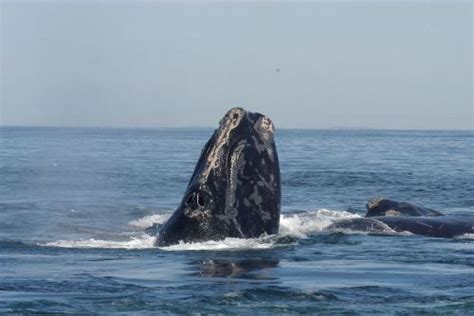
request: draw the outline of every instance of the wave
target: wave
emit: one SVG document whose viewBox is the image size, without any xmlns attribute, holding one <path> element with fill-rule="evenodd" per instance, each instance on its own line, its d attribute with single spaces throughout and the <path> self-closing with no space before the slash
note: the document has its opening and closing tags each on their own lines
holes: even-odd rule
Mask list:
<svg viewBox="0 0 474 316">
<path fill-rule="evenodd" d="M 218 241 L 210 241 L 190 243 L 181 243 L 165 247 L 160 247 L 160 249 L 168 251 L 211 250 L 239 250 L 268 249 L 288 244 L 288 242 L 280 243 L 283 237 L 308 238 L 308 236 L 322 231 L 336 220 L 352 218 L 359 218 L 362 216 L 345 211 L 335 211 L 324 209 L 288 214 L 281 214 L 280 221 L 280 231 L 278 235 L 263 236 L 259 238 L 242 239 L 238 238 L 228 238 Z M 77 240 L 60 240 L 41 244 L 41 246 L 71 248 L 111 248 L 134 249 L 146 249 L 153 248 L 157 238 L 142 232 L 139 236 L 133 236 L 126 240 L 103 240 L 94 238 Z M 160 213 L 150 215 L 130 221 L 128 225 L 133 228 L 143 230 L 154 226 L 162 224 L 170 217 L 171 213 Z"/>
<path fill-rule="evenodd" d="M 160 249 L 168 251 L 187 251 L 191 250 L 195 251 L 200 250 L 208 250 L 212 251 L 223 250 L 254 250 L 267 249 L 274 248 L 278 239 L 273 236 L 263 236 L 265 237 L 244 239 L 240 238 L 227 238 L 223 240 L 217 241 L 211 241 L 188 243 L 181 242 L 178 244 L 165 247 L 159 247 Z"/>
<path fill-rule="evenodd" d="M 162 224 L 167 221 L 167 220 L 171 215 L 173 213 L 166 213 L 162 214 L 156 214 L 145 216 L 145 217 L 130 221 L 128 224 L 130 226 L 142 229 L 145 229 L 151 227 L 156 224 Z"/>
<path fill-rule="evenodd" d="M 474 234 L 470 233 L 468 233 L 455 237 L 455 239 L 470 240 L 474 240 Z"/>
<path fill-rule="evenodd" d="M 104 240 L 96 239 L 92 238 L 88 239 L 74 240 L 61 240 L 40 244 L 42 246 L 54 247 L 69 248 L 99 248 L 122 249 L 143 249 L 154 248 L 156 237 L 151 236 L 143 233 L 140 237 L 132 237 L 128 240 L 124 241 Z"/>
<path fill-rule="evenodd" d="M 290 214 L 282 214 L 280 217 L 280 235 L 287 235 L 302 238 L 306 238 L 310 234 L 322 231 L 322 230 L 336 221 L 342 219 L 359 218 L 362 216 L 345 211 L 333 211 L 325 209 L 319 209 L 321 210 Z"/>
</svg>

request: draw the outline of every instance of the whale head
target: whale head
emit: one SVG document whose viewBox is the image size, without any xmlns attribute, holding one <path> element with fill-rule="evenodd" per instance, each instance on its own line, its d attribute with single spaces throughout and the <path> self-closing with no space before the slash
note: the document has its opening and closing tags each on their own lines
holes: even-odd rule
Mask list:
<svg viewBox="0 0 474 316">
<path fill-rule="evenodd" d="M 399 202 L 381 197 L 376 197 L 369 200 L 366 205 L 367 210 L 366 217 L 385 216 L 440 216 L 444 215 L 441 212 L 409 203 L 405 202 Z"/>
<path fill-rule="evenodd" d="M 211 240 L 220 240 L 228 237 L 245 238 L 254 238 L 266 234 L 277 234 L 279 226 L 281 191 L 279 164 L 274 138 L 274 125 L 268 117 L 259 113 L 248 112 L 241 108 L 233 108 L 227 112 L 202 151 L 179 207 L 161 229 L 155 242 L 159 247 L 184 242 L 191 242 Z"/>
</svg>

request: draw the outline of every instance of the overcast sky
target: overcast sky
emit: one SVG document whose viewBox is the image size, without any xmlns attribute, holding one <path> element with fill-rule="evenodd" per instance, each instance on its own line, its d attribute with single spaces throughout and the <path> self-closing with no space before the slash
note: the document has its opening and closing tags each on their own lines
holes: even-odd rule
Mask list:
<svg viewBox="0 0 474 316">
<path fill-rule="evenodd" d="M 317 128 L 474 129 L 473 90 L 473 3 L 469 1 L 398 1 L 347 1 L 343 2 L 197 1 L 162 2 L 150 1 L 14 1 L 1 0 L 1 125 L 104 126 L 160 127 L 179 126 L 214 126 L 229 107 L 238 106 L 268 114 L 278 127 Z"/>
</svg>

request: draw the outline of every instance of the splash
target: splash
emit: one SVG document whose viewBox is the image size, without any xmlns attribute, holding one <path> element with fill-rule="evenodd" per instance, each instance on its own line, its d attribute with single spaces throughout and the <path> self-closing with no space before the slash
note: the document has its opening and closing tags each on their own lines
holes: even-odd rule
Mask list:
<svg viewBox="0 0 474 316">
<path fill-rule="evenodd" d="M 310 234 L 320 232 L 330 225 L 336 220 L 354 218 L 359 218 L 362 216 L 344 211 L 333 211 L 325 209 L 319 209 L 321 210 L 292 214 L 282 214 L 280 218 L 280 235 L 287 235 L 305 239 Z"/>
<path fill-rule="evenodd" d="M 160 247 L 160 249 L 168 251 L 187 251 L 192 250 L 196 251 L 201 250 L 213 250 L 211 251 L 224 250 L 228 251 L 235 250 L 250 250 L 269 249 L 274 247 L 276 240 L 275 236 L 266 236 L 264 237 L 247 239 L 235 238 L 227 238 L 223 240 L 217 241 L 211 241 L 191 243 L 185 243 L 181 242 L 178 244 L 165 247 Z"/>
<path fill-rule="evenodd" d="M 149 228 L 155 224 L 162 224 L 167 221 L 171 214 L 172 213 L 168 214 L 164 213 L 166 214 L 155 214 L 143 217 L 132 221 L 128 223 L 128 225 L 134 227 L 138 228 L 143 229 Z"/>
<path fill-rule="evenodd" d="M 474 242 L 474 234 L 472 233 L 468 233 L 455 237 L 455 239 L 469 240 L 473 240 Z"/>
<path fill-rule="evenodd" d="M 351 218 L 359 218 L 360 216 L 349 212 L 341 211 L 333 211 L 325 209 L 289 214 L 282 214 L 280 218 L 280 234 L 271 236 L 263 236 L 259 238 L 242 239 L 238 238 L 228 238 L 218 241 L 210 241 L 190 243 L 181 243 L 174 245 L 158 248 L 167 251 L 212 250 L 213 251 L 220 250 L 248 250 L 269 249 L 284 245 L 277 241 L 283 237 L 289 236 L 299 238 L 305 238 L 312 234 L 317 233 L 322 231 L 336 220 Z M 144 233 L 139 236 L 133 236 L 124 241 L 110 240 L 102 240 L 93 238 L 80 240 L 60 240 L 43 244 L 42 246 L 70 248 L 79 248 L 144 249 L 154 248 L 155 239 L 157 238 Z M 132 221 L 128 223 L 128 226 L 142 230 L 149 228 L 156 224 L 163 224 L 170 217 L 171 213 L 160 213 L 143 217 Z"/>
<path fill-rule="evenodd" d="M 121 249 L 144 249 L 153 248 L 156 239 L 157 238 L 146 234 L 141 235 L 143 236 L 136 237 L 132 237 L 126 241 L 99 240 L 93 238 L 80 240 L 60 240 L 39 245 L 43 246 L 53 247 L 68 248 L 98 248 Z"/>
</svg>

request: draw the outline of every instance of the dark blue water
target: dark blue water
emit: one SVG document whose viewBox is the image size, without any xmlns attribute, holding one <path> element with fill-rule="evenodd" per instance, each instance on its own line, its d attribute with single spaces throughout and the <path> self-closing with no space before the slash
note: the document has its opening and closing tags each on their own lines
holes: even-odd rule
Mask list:
<svg viewBox="0 0 474 316">
<path fill-rule="evenodd" d="M 188 244 L 162 249 L 153 248 L 153 238 L 143 231 L 155 222 L 163 222 L 178 204 L 202 147 L 212 132 L 208 129 L 86 129 L 64 128 L 3 128 L 0 134 L 0 312 L 87 313 L 93 312 L 152 313 L 273 313 L 372 314 L 402 315 L 407 314 L 474 315 L 474 239 L 471 235 L 453 239 L 440 239 L 401 234 L 388 236 L 325 232 L 323 227 L 338 218 L 359 216 L 343 211 L 350 207 L 363 210 L 367 200 L 375 195 L 416 203 L 452 214 L 474 215 L 474 131 L 463 131 L 279 130 L 276 139 L 280 157 L 283 189 L 283 209 L 281 235 L 257 239 Z"/>
</svg>

